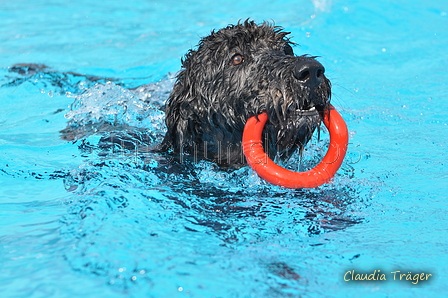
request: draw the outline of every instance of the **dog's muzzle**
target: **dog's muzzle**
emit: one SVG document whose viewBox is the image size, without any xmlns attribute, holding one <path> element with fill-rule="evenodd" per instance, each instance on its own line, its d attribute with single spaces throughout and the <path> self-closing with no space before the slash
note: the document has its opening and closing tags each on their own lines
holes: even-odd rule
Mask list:
<svg viewBox="0 0 448 298">
<path fill-rule="evenodd" d="M 304 104 L 297 112 L 304 116 L 317 114 L 316 106 L 320 106 L 324 105 L 323 99 L 315 96 L 315 91 L 320 85 L 324 83 L 324 77 L 325 69 L 323 65 L 313 58 L 303 58 L 305 59 L 298 60 L 293 70 L 293 75 L 295 79 L 297 79 L 298 83 L 310 91 L 310 98 L 302 103 Z"/>
</svg>

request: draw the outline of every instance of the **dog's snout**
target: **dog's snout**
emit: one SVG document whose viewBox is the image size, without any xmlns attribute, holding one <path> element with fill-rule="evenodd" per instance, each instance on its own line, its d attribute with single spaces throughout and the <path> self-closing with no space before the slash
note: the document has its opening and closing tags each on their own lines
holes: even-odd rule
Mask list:
<svg viewBox="0 0 448 298">
<path fill-rule="evenodd" d="M 324 66 L 316 60 L 312 59 L 308 60 L 298 61 L 294 69 L 294 77 L 301 82 L 311 87 L 314 87 L 320 84 L 322 81 L 325 70 Z"/>
</svg>

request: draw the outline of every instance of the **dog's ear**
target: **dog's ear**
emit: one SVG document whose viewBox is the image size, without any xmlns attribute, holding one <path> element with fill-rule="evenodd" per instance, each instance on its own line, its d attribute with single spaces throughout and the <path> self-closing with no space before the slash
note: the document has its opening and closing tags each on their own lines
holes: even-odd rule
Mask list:
<svg viewBox="0 0 448 298">
<path fill-rule="evenodd" d="M 170 143 L 170 147 L 174 147 L 175 150 L 181 146 L 181 140 L 187 129 L 187 120 L 182 113 L 182 105 L 183 101 L 182 99 L 186 97 L 185 93 L 186 89 L 178 85 L 183 85 L 182 80 L 179 78 L 182 76 L 182 72 L 178 75 L 176 83 L 166 103 L 166 117 L 165 121 L 168 129 L 167 133 L 165 137 L 164 143 Z"/>
<path fill-rule="evenodd" d="M 172 148 L 176 151 L 181 150 L 184 145 L 192 140 L 195 140 L 197 133 L 194 127 L 194 119 L 197 117 L 194 112 L 192 105 L 194 105 L 195 98 L 194 89 L 192 85 L 193 83 L 188 73 L 188 69 L 184 69 L 178 74 L 176 82 L 166 104 L 166 117 L 165 121 L 168 129 L 167 133 L 163 142 L 165 147 Z"/>
</svg>

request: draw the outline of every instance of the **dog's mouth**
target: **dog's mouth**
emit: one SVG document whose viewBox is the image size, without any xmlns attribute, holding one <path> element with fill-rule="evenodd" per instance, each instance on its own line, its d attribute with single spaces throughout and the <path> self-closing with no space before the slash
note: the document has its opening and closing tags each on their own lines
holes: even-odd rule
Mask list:
<svg viewBox="0 0 448 298">
<path fill-rule="evenodd" d="M 313 116 L 319 114 L 319 113 L 318 109 L 314 106 L 311 107 L 307 109 L 296 109 L 296 113 L 300 115 L 301 116 Z"/>
<path fill-rule="evenodd" d="M 291 122 L 300 123 L 306 123 L 318 126 L 323 119 L 324 114 L 328 111 L 329 102 L 330 102 L 329 98 L 317 100 L 313 98 L 309 99 L 302 99 L 290 101 L 289 106 L 285 108 L 287 104 L 283 103 L 276 105 L 271 103 L 281 101 L 279 100 L 268 100 L 271 104 L 266 108 L 260 109 L 258 115 L 262 111 L 268 111 L 270 117 L 269 122 L 281 129 L 289 129 L 294 128 L 299 129 L 299 127 L 295 125 L 290 125 Z"/>
<path fill-rule="evenodd" d="M 325 104 L 317 104 L 317 105 L 312 102 L 309 104 L 304 106 L 296 107 L 294 111 L 294 115 L 304 117 L 311 116 L 315 116 L 319 115 L 323 120 L 323 116 L 328 107 L 329 101 L 325 101 Z"/>
</svg>

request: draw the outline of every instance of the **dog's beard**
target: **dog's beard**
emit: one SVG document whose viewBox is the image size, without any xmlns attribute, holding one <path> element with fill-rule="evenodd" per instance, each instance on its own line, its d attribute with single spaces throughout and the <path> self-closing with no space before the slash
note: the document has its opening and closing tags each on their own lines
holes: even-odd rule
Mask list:
<svg viewBox="0 0 448 298">
<path fill-rule="evenodd" d="M 311 91 L 305 87 L 296 87 L 301 90 L 291 90 L 284 92 L 278 90 L 269 98 L 265 98 L 266 111 L 268 111 L 269 121 L 265 128 L 265 148 L 269 148 L 269 155 L 273 158 L 278 157 L 285 159 L 289 158 L 296 149 L 302 150 L 311 138 L 314 132 L 320 125 L 322 121 L 322 117 L 328 105 L 330 96 L 329 85 L 324 84 Z M 300 98 L 296 98 L 295 94 L 301 94 Z M 287 90 L 287 88 L 282 89 Z"/>
<path fill-rule="evenodd" d="M 320 115 L 318 113 L 308 112 L 299 112 L 292 113 L 282 127 L 279 128 L 275 127 L 267 127 L 267 133 L 270 140 L 269 146 L 271 151 L 276 152 L 276 155 L 283 159 L 287 159 L 297 148 L 301 150 L 308 142 L 311 138 L 316 128 L 320 125 L 321 121 Z M 272 130 L 272 133 L 268 132 Z M 275 136 L 275 139 L 271 138 Z M 275 148 L 271 147 L 275 146 Z"/>
</svg>

